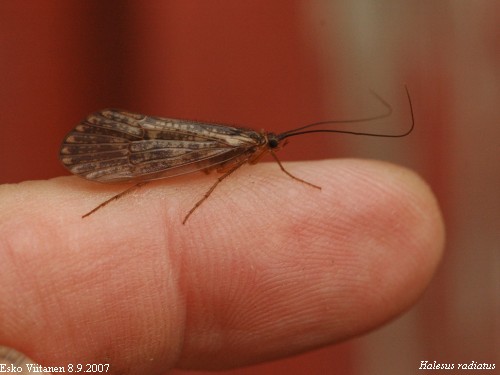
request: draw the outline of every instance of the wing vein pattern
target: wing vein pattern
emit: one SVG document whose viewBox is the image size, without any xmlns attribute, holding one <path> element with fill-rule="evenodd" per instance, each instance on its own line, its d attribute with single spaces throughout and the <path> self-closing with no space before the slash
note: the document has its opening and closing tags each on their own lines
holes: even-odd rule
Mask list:
<svg viewBox="0 0 500 375">
<path fill-rule="evenodd" d="M 261 134 L 252 130 L 238 128 L 222 125 L 148 116 L 117 110 L 107 109 L 90 115 L 65 136 L 60 153 L 60 158 L 64 166 L 73 173 L 90 180 L 102 182 L 141 181 L 171 177 L 217 167 L 231 162 L 248 160 L 246 159 L 266 142 Z"/>
</svg>

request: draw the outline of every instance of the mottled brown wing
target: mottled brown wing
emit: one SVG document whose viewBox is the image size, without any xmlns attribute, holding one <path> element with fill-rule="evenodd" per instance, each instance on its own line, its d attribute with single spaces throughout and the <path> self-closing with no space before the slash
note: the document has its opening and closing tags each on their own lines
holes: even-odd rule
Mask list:
<svg viewBox="0 0 500 375">
<path fill-rule="evenodd" d="M 90 115 L 67 134 L 60 148 L 60 160 L 70 172 L 90 180 L 102 182 L 135 181 L 142 181 L 176 176 L 215 167 L 236 159 L 243 160 L 254 153 L 265 141 L 262 135 L 254 131 L 221 125 L 147 116 L 116 110 L 108 109 Z"/>
</svg>

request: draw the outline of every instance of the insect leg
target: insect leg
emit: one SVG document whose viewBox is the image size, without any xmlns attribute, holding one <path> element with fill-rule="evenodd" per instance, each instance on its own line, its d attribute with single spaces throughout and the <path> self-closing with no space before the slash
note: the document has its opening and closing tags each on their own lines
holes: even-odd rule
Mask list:
<svg viewBox="0 0 500 375">
<path fill-rule="evenodd" d="M 240 167 L 247 162 L 244 160 L 237 164 L 226 172 L 226 173 L 219 177 L 216 181 L 205 194 L 191 209 L 185 217 L 182 222 L 183 226 L 185 224 L 188 219 L 197 208 L 208 198 L 215 189 L 219 183 L 223 181 L 223 180 L 234 172 Z"/>
<path fill-rule="evenodd" d="M 321 190 L 321 187 L 318 186 L 306 181 L 299 178 L 295 176 L 290 173 L 285 169 L 280 161 L 276 155 L 272 150 L 269 150 L 271 154 L 278 164 L 281 170 L 286 174 L 295 180 L 306 184 L 314 188 Z"/>
<path fill-rule="evenodd" d="M 93 209 L 81 217 L 84 218 L 92 214 L 109 203 L 120 198 L 138 188 L 146 184 L 151 181 L 143 181 L 134 185 L 118 194 L 103 202 Z"/>
</svg>

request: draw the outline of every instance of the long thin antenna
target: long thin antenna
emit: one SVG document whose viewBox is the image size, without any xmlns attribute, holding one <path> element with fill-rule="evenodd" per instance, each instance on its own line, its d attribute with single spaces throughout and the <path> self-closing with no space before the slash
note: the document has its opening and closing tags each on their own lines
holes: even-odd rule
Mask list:
<svg viewBox="0 0 500 375">
<path fill-rule="evenodd" d="M 372 121 L 388 117 L 392 114 L 392 108 L 384 99 L 374 92 L 370 91 L 386 108 L 386 112 L 380 115 L 365 118 L 345 120 L 323 121 L 310 124 L 278 134 L 277 137 L 280 141 L 286 138 L 298 135 L 312 133 L 323 133 L 327 132 L 366 136 L 385 137 L 395 138 L 400 137 L 405 137 L 413 131 L 415 123 L 414 117 L 414 113 L 411 98 L 407 86 L 405 85 L 406 94 L 408 99 L 411 116 L 411 126 L 406 132 L 399 134 L 385 134 L 361 132 L 339 130 L 321 129 L 302 131 L 304 129 L 322 125 L 342 123 L 355 123 Z"/>
</svg>

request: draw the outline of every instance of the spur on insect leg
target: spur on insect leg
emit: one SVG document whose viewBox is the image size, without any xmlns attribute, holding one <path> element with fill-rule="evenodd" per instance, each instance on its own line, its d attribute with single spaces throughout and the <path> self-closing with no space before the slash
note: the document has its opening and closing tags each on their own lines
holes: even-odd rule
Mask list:
<svg viewBox="0 0 500 375">
<path fill-rule="evenodd" d="M 197 201 L 191 210 L 190 210 L 183 220 L 182 223 L 184 225 L 188 219 L 199 206 L 208 198 L 218 185 L 222 181 L 229 176 L 244 164 L 247 162 L 243 161 L 233 166 L 226 172 L 221 176 L 217 178 L 216 182 L 215 182 L 198 202 Z"/>
<path fill-rule="evenodd" d="M 117 200 L 144 185 L 150 182 L 151 181 L 142 181 L 132 186 L 101 203 L 96 207 L 87 213 L 82 216 L 82 218 L 88 217 L 90 215 L 94 213 L 98 210 L 102 208 L 111 202 L 115 200 Z"/>
</svg>

